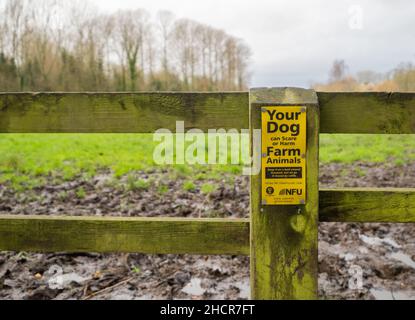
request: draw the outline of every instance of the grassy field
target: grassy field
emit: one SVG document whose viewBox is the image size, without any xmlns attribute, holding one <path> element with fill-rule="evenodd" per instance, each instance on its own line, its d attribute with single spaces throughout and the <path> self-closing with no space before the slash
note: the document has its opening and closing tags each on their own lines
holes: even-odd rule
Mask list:
<svg viewBox="0 0 415 320">
<path fill-rule="evenodd" d="M 415 135 L 321 135 L 320 148 L 320 158 L 322 163 L 328 163 L 332 162 L 343 163 L 352 163 L 358 161 L 376 163 L 387 162 L 391 162 L 398 166 L 415 161 Z"/>
<path fill-rule="evenodd" d="M 156 144 L 153 140 L 152 135 L 118 135 L 114 134 L 102 135 L 83 135 L 79 134 L 61 135 L 23 134 L 4 135 L 0 136 L 0 183 L 10 182 L 15 188 L 29 188 L 46 183 L 46 177 L 56 179 L 57 182 L 72 179 L 81 174 L 87 178 L 92 176 L 101 170 L 111 170 L 117 178 L 136 170 L 150 171 L 160 167 L 156 166 L 153 161 L 153 151 Z M 377 135 L 321 135 L 321 163 L 333 162 L 352 163 L 356 161 L 373 162 L 392 162 L 396 165 L 402 165 L 409 162 L 415 161 L 415 137 L 410 135 L 381 136 Z M 223 172 L 228 172 L 236 174 L 241 174 L 241 166 L 237 165 L 195 166 L 178 165 L 169 167 L 174 174 L 187 175 L 189 179 L 220 178 Z"/>
</svg>

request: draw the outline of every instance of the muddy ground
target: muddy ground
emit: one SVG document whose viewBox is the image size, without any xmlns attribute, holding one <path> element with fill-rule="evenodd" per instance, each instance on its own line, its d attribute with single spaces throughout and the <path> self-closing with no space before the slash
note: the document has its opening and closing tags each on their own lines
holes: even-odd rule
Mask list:
<svg viewBox="0 0 415 320">
<path fill-rule="evenodd" d="M 249 258 L 234 256 L 184 256 L 168 255 L 150 256 L 139 254 L 118 255 L 80 254 L 75 255 L 55 254 L 0 253 L 0 299 L 249 299 Z M 147 216 L 193 217 L 247 217 L 249 204 L 248 181 L 247 177 L 224 177 L 224 181 L 210 181 L 218 186 L 216 191 L 205 193 L 200 190 L 206 181 L 195 182 L 195 188 L 187 191 L 183 188 L 184 179 L 164 180 L 166 175 L 162 172 L 155 172 L 151 174 L 137 173 L 137 178 L 149 183 L 128 187 L 129 181 L 114 182 L 109 173 L 104 173 L 89 181 L 81 179 L 57 185 L 53 185 L 28 192 L 15 193 L 5 185 L 0 185 L 0 214 L 21 214 Z M 415 299 L 415 226 L 398 224 L 325 224 L 320 225 L 319 262 L 319 294 L 322 299 Z M 336 164 L 323 165 L 321 169 L 321 187 L 415 187 L 415 164 L 398 167 L 386 164 L 361 164 L 348 165 Z"/>
</svg>

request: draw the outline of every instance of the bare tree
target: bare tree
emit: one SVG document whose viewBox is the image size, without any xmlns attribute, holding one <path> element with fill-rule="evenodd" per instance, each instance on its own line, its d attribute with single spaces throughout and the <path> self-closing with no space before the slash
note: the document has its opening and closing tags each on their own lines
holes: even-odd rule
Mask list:
<svg viewBox="0 0 415 320">
<path fill-rule="evenodd" d="M 148 13 L 144 10 L 126 10 L 106 15 L 101 14 L 86 1 L 74 0 L 67 2 L 60 0 L 0 0 L 0 80 L 2 84 L 10 81 L 10 87 L 16 88 L 14 83 L 20 83 L 20 90 L 134 90 L 150 88 L 176 90 L 230 90 L 246 88 L 249 78 L 248 65 L 250 51 L 244 43 L 221 30 L 187 19 L 175 20 L 173 14 L 167 11 L 159 11 L 156 21 L 151 21 Z"/>
<path fill-rule="evenodd" d="M 241 40 L 239 40 L 237 46 L 236 51 L 237 49 L 236 56 L 236 64 L 237 90 L 243 90 L 248 87 L 251 75 L 249 71 L 249 66 L 250 58 L 252 54 L 251 49 Z"/>
<path fill-rule="evenodd" d="M 162 80 L 167 88 L 169 87 L 169 80 L 170 76 L 169 75 L 170 71 L 169 64 L 170 44 L 170 40 L 172 35 L 174 22 L 174 15 L 169 11 L 162 10 L 157 13 L 157 20 L 158 24 L 157 24 L 161 37 L 161 64 L 163 73 L 162 77 L 164 78 Z"/>
<path fill-rule="evenodd" d="M 114 26 L 115 32 L 113 33 L 114 39 L 114 43 L 118 49 L 118 54 L 121 59 L 122 68 L 128 67 L 130 86 L 129 85 L 130 90 L 136 90 L 137 86 L 137 80 L 139 76 L 138 65 L 140 58 L 141 62 L 141 72 L 143 72 L 145 60 L 144 47 L 144 41 L 145 33 L 148 29 L 148 13 L 144 10 L 137 10 L 133 11 L 119 11 L 115 16 L 115 21 Z"/>
<path fill-rule="evenodd" d="M 348 67 L 345 62 L 344 60 L 335 60 L 330 71 L 330 81 L 338 81 L 342 80 L 345 76 L 348 69 Z"/>
</svg>

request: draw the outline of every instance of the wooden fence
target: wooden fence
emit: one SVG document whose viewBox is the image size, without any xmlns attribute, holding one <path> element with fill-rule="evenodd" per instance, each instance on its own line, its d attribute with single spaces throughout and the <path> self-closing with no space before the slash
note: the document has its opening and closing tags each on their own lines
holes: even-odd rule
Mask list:
<svg viewBox="0 0 415 320">
<path fill-rule="evenodd" d="M 63 252 L 137 252 L 151 254 L 251 255 L 252 270 L 251 275 L 253 299 L 308 299 L 317 297 L 317 228 L 313 216 L 321 222 L 381 222 L 404 223 L 415 222 L 415 191 L 410 189 L 353 189 L 317 190 L 312 207 L 305 207 L 307 222 L 298 233 L 292 234 L 292 230 L 284 229 L 285 221 L 278 212 L 256 212 L 256 203 L 252 204 L 251 219 L 230 219 L 122 218 L 28 216 L 0 215 L 0 250 L 7 251 Z M 184 121 L 186 129 L 197 128 L 205 131 L 216 128 L 231 129 L 253 129 L 251 106 L 258 104 L 278 104 L 315 105 L 313 134 L 317 136 L 315 156 L 318 161 L 318 133 L 357 134 L 415 134 L 415 93 L 315 93 L 315 102 L 304 99 L 304 92 L 286 88 L 243 92 L 219 93 L 10 93 L 0 94 L 0 133 L 152 133 L 160 128 L 175 130 L 176 121 Z M 318 175 L 318 169 L 312 171 L 314 182 Z M 265 222 L 273 228 L 263 228 Z M 293 214 L 288 213 L 292 223 Z M 255 193 L 250 199 L 255 202 Z"/>
</svg>

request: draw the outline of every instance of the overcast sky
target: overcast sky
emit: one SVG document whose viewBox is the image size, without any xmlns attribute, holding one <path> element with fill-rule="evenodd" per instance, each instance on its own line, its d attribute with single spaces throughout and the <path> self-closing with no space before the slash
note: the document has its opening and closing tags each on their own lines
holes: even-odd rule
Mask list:
<svg viewBox="0 0 415 320">
<path fill-rule="evenodd" d="M 252 86 L 299 86 L 308 87 L 312 82 L 325 81 L 333 59 L 345 59 L 352 73 L 369 69 L 380 72 L 388 72 L 402 62 L 415 62 L 415 0 L 366 0 L 360 1 L 338 0 L 334 1 L 312 0 L 211 0 L 207 1 L 185 0 L 92 0 L 103 11 L 109 12 L 122 8 L 145 8 L 154 16 L 159 9 L 170 10 L 179 18 L 190 18 L 223 29 L 230 34 L 244 39 L 253 50 L 252 67 Z"/>
</svg>

